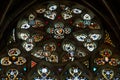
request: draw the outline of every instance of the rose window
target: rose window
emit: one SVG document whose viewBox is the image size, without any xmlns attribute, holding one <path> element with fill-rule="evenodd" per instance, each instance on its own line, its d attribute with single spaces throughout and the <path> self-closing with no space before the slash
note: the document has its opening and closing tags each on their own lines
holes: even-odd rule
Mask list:
<svg viewBox="0 0 120 80">
<path fill-rule="evenodd" d="M 16 21 L 18 22 L 13 26 L 15 26 L 12 32 L 8 38 L 5 49 L 1 49 L 0 64 L 0 80 L 120 80 L 120 73 L 119 69 L 120 63 L 120 57 L 118 56 L 119 52 L 114 44 L 111 39 L 111 37 L 106 29 L 103 21 L 96 12 L 87 6 L 86 6 L 82 3 L 78 3 L 74 1 L 57 1 L 53 0 L 51 1 L 46 1 L 42 2 L 36 1 L 35 5 L 32 5 L 28 8 L 24 10 L 23 15 L 21 11 L 21 13 L 20 17 Z"/>
</svg>

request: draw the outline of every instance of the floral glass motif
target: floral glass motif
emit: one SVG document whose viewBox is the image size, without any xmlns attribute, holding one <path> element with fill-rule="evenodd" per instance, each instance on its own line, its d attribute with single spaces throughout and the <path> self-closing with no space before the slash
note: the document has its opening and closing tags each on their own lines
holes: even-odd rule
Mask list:
<svg viewBox="0 0 120 80">
<path fill-rule="evenodd" d="M 81 48 L 77 48 L 75 52 L 76 52 L 76 55 L 74 56 L 79 57 L 84 57 L 88 55 L 88 53 Z"/>
<path fill-rule="evenodd" d="M 30 28 L 37 28 L 44 27 L 44 23 L 39 19 L 36 19 L 35 15 L 31 13 L 28 18 L 29 19 L 21 19 L 18 23 L 17 28 L 23 30 L 28 30 Z"/>
<path fill-rule="evenodd" d="M 9 57 L 5 57 L 1 58 L 1 65 L 6 66 L 12 65 L 13 64 L 18 65 L 22 65 L 26 63 L 27 61 L 24 57 L 20 56 L 19 56 L 21 52 L 18 48 L 13 48 L 9 50 L 8 53 Z"/>
<path fill-rule="evenodd" d="M 95 79 L 96 80 L 119 80 L 120 79 L 118 69 L 116 71 L 113 67 L 107 66 L 103 66 L 105 67 L 100 68 L 98 72 L 96 73 L 97 75 Z"/>
<path fill-rule="evenodd" d="M 36 73 L 35 74 L 33 73 L 32 77 L 34 77 L 30 80 L 57 80 L 55 76 L 54 77 L 54 72 L 50 72 L 52 71 L 47 67 L 41 67 L 39 68 L 38 68 Z"/>
<path fill-rule="evenodd" d="M 83 76 L 84 73 L 81 70 L 80 68 L 77 67 L 71 67 L 71 68 L 70 67 L 68 73 L 66 75 L 68 75 L 68 76 L 66 76 L 65 80 L 89 80 L 88 77 L 85 76 Z M 68 74 L 69 74 L 69 75 Z"/>
<path fill-rule="evenodd" d="M 6 77 L 1 77 L 0 79 L 3 80 L 26 80 L 24 79 L 23 79 L 23 75 L 22 74 L 24 73 L 19 74 L 21 73 L 16 69 L 12 69 L 14 68 L 7 70 L 6 75 Z M 19 76 L 22 75 L 22 77 Z"/>
<path fill-rule="evenodd" d="M 21 31 L 23 32 L 18 32 L 18 38 L 23 40 L 27 40 L 28 39 L 30 35 L 28 31 Z"/>
<path fill-rule="evenodd" d="M 13 63 L 17 65 L 22 65 L 26 63 L 28 61 L 23 57 L 18 57 L 18 60 L 15 62 Z"/>
<path fill-rule="evenodd" d="M 35 25 L 35 16 L 32 14 L 30 14 L 28 18 L 28 24 L 31 26 Z"/>
<path fill-rule="evenodd" d="M 42 49 L 38 50 L 37 50 L 30 54 L 32 55 L 36 57 L 36 58 L 40 58 L 40 59 L 44 58 L 43 51 Z M 49 55 L 48 53 L 47 55 Z"/>
<path fill-rule="evenodd" d="M 72 60 L 71 61 L 75 60 L 74 59 L 75 49 L 76 49 L 75 45 L 71 42 L 64 41 L 62 46 L 63 50 L 67 52 L 69 54 L 65 54 L 69 56 L 67 57 Z M 63 58 L 64 58 L 64 57 L 63 56 Z"/>
<path fill-rule="evenodd" d="M 119 59 L 113 58 L 111 58 L 112 52 L 110 49 L 105 49 L 101 51 L 100 54 L 102 57 L 103 58 L 97 58 L 93 61 L 98 65 L 105 65 L 105 63 L 109 63 L 109 65 L 114 66 L 115 66 L 119 65 L 119 61 L 120 63 Z"/>
<path fill-rule="evenodd" d="M 21 65 L 25 64 L 27 60 L 23 57 L 17 57 L 19 58 L 14 57 L 13 56 L 11 61 L 9 57 L 3 57 L 1 60 L 1 64 L 4 66 L 8 66 L 13 64 L 17 65 Z M 17 60 L 17 61 L 14 60 L 18 59 Z"/>
<path fill-rule="evenodd" d="M 75 49 L 75 45 L 71 42 L 65 41 L 62 46 L 64 51 L 70 52 L 75 51 L 76 47 Z"/>
<path fill-rule="evenodd" d="M 31 27 L 35 28 L 39 28 L 44 27 L 44 24 L 41 20 L 37 19 L 35 20 L 35 24 Z"/>
<path fill-rule="evenodd" d="M 53 62 L 58 62 L 58 56 L 55 54 L 56 52 L 55 53 L 56 49 L 56 44 L 52 42 L 47 42 L 49 43 L 44 44 L 43 48 L 42 48 L 31 53 L 31 55 L 35 56 L 37 58 L 41 59 L 45 59 L 46 61 Z"/>
<path fill-rule="evenodd" d="M 23 46 L 23 48 L 27 51 L 31 51 L 33 49 L 34 45 L 33 43 L 25 42 L 24 42 L 22 46 Z"/>
<path fill-rule="evenodd" d="M 5 66 L 11 65 L 12 63 L 9 59 L 9 57 L 5 57 L 1 59 L 1 64 Z"/>
<path fill-rule="evenodd" d="M 39 28 L 44 27 L 44 23 L 40 20 L 35 18 L 37 17 L 35 15 L 31 13 L 30 15 L 29 13 L 28 19 L 21 19 L 18 23 L 17 30 L 18 34 L 17 32 L 17 38 L 23 40 L 22 42 L 22 46 L 25 50 L 29 52 L 30 51 L 34 48 L 35 44 L 36 43 L 41 41 L 44 37 L 42 32 L 40 31 L 36 31 L 31 33 L 31 30 L 28 28 Z"/>
<path fill-rule="evenodd" d="M 19 49 L 15 48 L 13 48 L 9 50 L 8 53 L 9 56 L 17 56 L 21 54 L 19 53 L 21 53 Z"/>
<path fill-rule="evenodd" d="M 43 48 L 44 48 L 45 51 L 49 51 L 52 52 L 56 50 L 56 44 L 53 42 L 49 42 L 51 43 L 46 43 Z"/>
<path fill-rule="evenodd" d="M 91 16 L 88 14 L 83 14 L 85 15 L 81 18 L 76 19 L 73 25 L 77 27 L 82 29 L 87 28 L 92 30 L 95 29 L 96 30 L 101 29 L 99 24 L 93 21 L 92 20 Z"/>
<path fill-rule="evenodd" d="M 52 11 L 56 10 L 58 6 L 55 4 L 49 4 L 48 7 L 49 10 Z"/>
<path fill-rule="evenodd" d="M 64 34 L 68 34 L 72 31 L 71 30 L 69 27 L 65 27 L 65 25 L 61 22 L 56 23 L 54 24 L 54 28 L 50 27 L 47 29 L 47 32 L 51 34 L 54 34 L 54 38 L 57 39 L 63 39 L 64 38 Z"/>
<path fill-rule="evenodd" d="M 83 20 L 83 22 L 85 26 L 87 26 L 91 24 L 91 16 L 89 14 L 85 14 L 83 17 L 84 22 Z"/>
<path fill-rule="evenodd" d="M 34 38 L 34 42 L 40 42 L 43 38 L 43 36 L 39 34 L 34 34 L 35 35 L 32 35 L 33 40 Z"/>
<path fill-rule="evenodd" d="M 79 8 L 74 8 L 73 10 L 72 8 L 72 12 L 75 14 L 79 14 L 82 13 L 82 10 L 78 9 Z"/>
<path fill-rule="evenodd" d="M 38 74 L 44 79 L 50 74 L 50 71 L 46 68 L 42 68 L 38 70 Z"/>
<path fill-rule="evenodd" d="M 55 4 L 50 4 L 46 7 L 49 9 L 45 11 L 45 9 L 41 9 L 41 13 L 44 12 L 44 17 L 49 18 L 47 19 L 55 20 L 57 13 L 54 11 L 56 10 L 58 6 Z"/>
<path fill-rule="evenodd" d="M 6 75 L 8 76 L 8 80 L 13 80 L 17 79 L 18 74 L 19 74 L 18 70 L 15 69 L 11 69 L 7 71 Z"/>
<path fill-rule="evenodd" d="M 56 18 L 56 13 L 51 11 L 46 11 L 44 15 L 46 18 L 53 20 Z"/>
<path fill-rule="evenodd" d="M 103 69 L 102 72 L 103 77 L 107 80 L 111 80 L 112 79 L 114 75 L 114 71 L 110 69 Z"/>
<path fill-rule="evenodd" d="M 67 55 L 66 53 L 62 58 L 63 62 L 69 61 L 67 60 L 74 61 L 76 59 L 74 58 L 79 58 L 86 57 L 87 56 L 87 52 L 86 51 L 85 52 L 83 48 L 79 47 L 76 48 L 75 45 L 71 42 L 69 42 L 69 39 L 68 41 L 64 41 L 62 47 L 65 52 L 66 50 Z"/>
<path fill-rule="evenodd" d="M 70 11 L 68 7 L 66 7 L 64 12 L 61 13 L 62 16 L 64 20 L 65 20 L 69 19 L 73 17 L 71 12 Z"/>
<path fill-rule="evenodd" d="M 30 28 L 30 25 L 26 23 L 22 25 L 21 28 L 22 29 L 26 29 Z"/>
<path fill-rule="evenodd" d="M 77 41 L 81 42 L 84 46 L 85 47 L 90 51 L 91 51 L 91 52 L 97 48 L 97 42 L 101 39 L 102 35 L 99 31 L 95 33 L 94 34 L 94 30 L 93 33 L 91 30 L 90 32 L 78 31 L 79 32 L 74 32 L 73 35 L 77 40 Z"/>
<path fill-rule="evenodd" d="M 29 25 L 27 20 L 26 19 L 22 19 L 24 20 L 20 20 L 18 23 L 20 24 L 17 25 L 19 29 L 29 29 L 30 27 L 30 25 Z"/>
</svg>

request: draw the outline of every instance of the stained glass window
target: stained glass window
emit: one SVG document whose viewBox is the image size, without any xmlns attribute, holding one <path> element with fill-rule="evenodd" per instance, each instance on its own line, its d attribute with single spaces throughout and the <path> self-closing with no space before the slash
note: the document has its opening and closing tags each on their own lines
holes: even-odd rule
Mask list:
<svg viewBox="0 0 120 80">
<path fill-rule="evenodd" d="M 4 50 L 0 50 L 1 55 L 0 58 L 0 79 L 3 80 L 120 80 L 119 68 L 118 68 L 120 64 L 120 58 L 118 55 L 119 51 L 116 48 L 109 35 L 109 34 L 102 24 L 100 18 L 92 11 L 90 9 L 79 3 L 68 1 L 63 2 L 61 1 L 49 1 L 45 2 L 36 4 L 31 7 L 26 11 L 25 12 L 18 21 L 19 22 L 15 24 L 16 26 L 13 30 L 7 45 Z"/>
</svg>

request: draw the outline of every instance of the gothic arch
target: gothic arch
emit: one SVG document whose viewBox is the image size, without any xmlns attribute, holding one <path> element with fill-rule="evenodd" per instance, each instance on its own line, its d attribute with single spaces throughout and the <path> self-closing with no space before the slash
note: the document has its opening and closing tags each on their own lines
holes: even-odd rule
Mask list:
<svg viewBox="0 0 120 80">
<path fill-rule="evenodd" d="M 112 25 L 118 25 L 117 22 L 112 24 L 108 22 L 113 20 L 107 16 L 105 20 L 105 14 L 101 14 L 101 12 L 94 7 L 86 1 L 80 0 L 82 1 L 53 1 L 55 0 L 49 1 L 39 1 L 35 0 L 29 3 L 22 3 L 25 4 L 29 4 L 26 6 L 20 7 L 11 14 L 7 21 L 5 18 L 1 23 L 4 27 L 2 32 L 1 39 L 0 54 L 1 63 L 0 66 L 0 79 L 5 80 L 27 80 L 25 79 L 32 80 L 40 80 L 44 79 L 49 80 L 102 80 L 120 80 L 119 73 L 120 58 L 119 55 L 119 46 L 116 42 L 119 42 L 119 34 L 117 34 L 117 28 L 113 29 Z M 6 20 L 6 24 L 4 24 L 4 20 Z M 115 33 L 112 34 L 111 35 L 110 31 Z M 116 39 L 118 39 L 118 41 L 115 42 Z M 11 7 L 9 11 L 11 11 Z M 15 12 L 17 12 L 16 14 L 15 16 Z"/>
</svg>

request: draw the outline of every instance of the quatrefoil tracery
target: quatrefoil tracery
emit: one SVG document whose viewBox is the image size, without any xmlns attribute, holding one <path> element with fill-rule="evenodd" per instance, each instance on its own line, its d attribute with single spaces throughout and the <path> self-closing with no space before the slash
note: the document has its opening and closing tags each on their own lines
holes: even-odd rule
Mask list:
<svg viewBox="0 0 120 80">
<path fill-rule="evenodd" d="M 120 63 L 119 59 L 113 58 L 111 58 L 112 52 L 112 51 L 108 49 L 105 49 L 101 51 L 100 54 L 102 57 L 103 58 L 97 58 L 93 61 L 98 65 L 105 65 L 105 63 L 109 63 L 111 66 L 115 66 L 119 65 L 119 61 Z"/>
<path fill-rule="evenodd" d="M 9 50 L 8 53 L 9 57 L 5 57 L 1 58 L 1 65 L 8 66 L 13 64 L 18 65 L 22 65 L 26 63 L 28 61 L 23 57 L 18 55 L 22 54 L 21 53 L 21 51 L 17 48 L 13 48 Z"/>
</svg>

